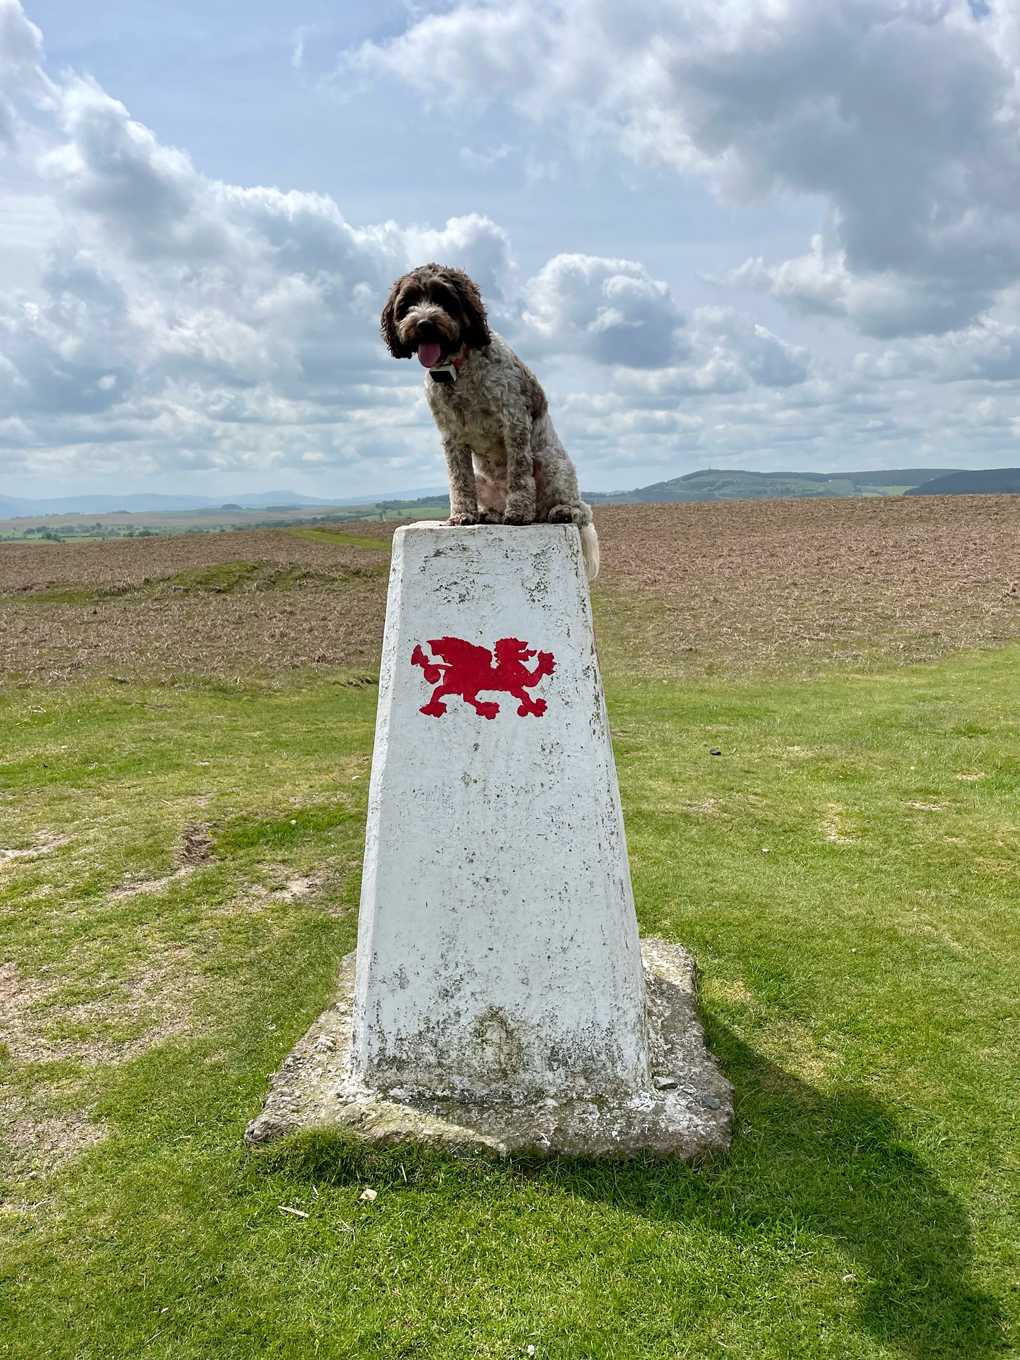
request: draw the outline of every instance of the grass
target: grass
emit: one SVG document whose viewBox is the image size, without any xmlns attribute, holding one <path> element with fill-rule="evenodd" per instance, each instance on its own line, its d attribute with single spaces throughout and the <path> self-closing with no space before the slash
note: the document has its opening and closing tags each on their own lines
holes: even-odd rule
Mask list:
<svg viewBox="0 0 1020 1360">
<path fill-rule="evenodd" d="M 10 1360 L 446 1357 L 676 1357 L 974 1360 L 1018 1354 L 1018 937 L 1017 651 L 1009 649 L 872 675 L 746 684 L 607 683 L 642 932 L 680 940 L 697 956 L 708 1039 L 737 1088 L 738 1123 L 731 1153 L 702 1165 L 460 1160 L 409 1152 L 365 1152 L 333 1135 L 302 1137 L 255 1155 L 238 1141 L 281 1058 L 328 1001 L 338 960 L 353 944 L 375 689 L 345 675 L 274 688 L 254 683 L 48 687 L 1 693 L 0 836 L 3 907 L 4 1095 L 10 1145 L 3 1207 L 0 1330 Z"/>
<path fill-rule="evenodd" d="M 383 540 L 364 535 L 350 534 L 312 528 L 298 528 L 285 531 L 288 535 L 319 542 L 379 550 L 390 553 L 392 545 L 389 539 Z"/>
</svg>

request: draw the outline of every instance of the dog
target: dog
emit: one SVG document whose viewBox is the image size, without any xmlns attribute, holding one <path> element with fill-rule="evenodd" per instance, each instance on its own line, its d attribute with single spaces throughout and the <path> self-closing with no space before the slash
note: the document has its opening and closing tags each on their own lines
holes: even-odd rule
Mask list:
<svg viewBox="0 0 1020 1360">
<path fill-rule="evenodd" d="M 571 523 L 578 525 L 587 576 L 592 581 L 599 570 L 599 548 L 591 508 L 580 499 L 576 471 L 553 427 L 545 393 L 532 372 L 497 333 L 489 328 L 479 288 L 463 271 L 431 263 L 409 271 L 394 283 L 381 315 L 382 336 L 392 356 L 409 359 L 415 354 L 426 369 L 425 394 L 443 442 L 450 484 L 450 525 L 492 524 Z"/>
</svg>

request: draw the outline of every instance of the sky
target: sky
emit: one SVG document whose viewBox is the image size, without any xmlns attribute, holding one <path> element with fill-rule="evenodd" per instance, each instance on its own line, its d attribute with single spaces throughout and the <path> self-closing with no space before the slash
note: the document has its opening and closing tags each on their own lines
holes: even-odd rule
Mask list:
<svg viewBox="0 0 1020 1360">
<path fill-rule="evenodd" d="M 1020 466 L 1020 14 L 1014 0 L 414 0 L 290 0 L 0 0 L 0 493 L 26 497 L 143 491 L 217 496 L 283 489 L 331 498 L 445 485 L 440 441 L 423 400 L 420 365 L 390 358 L 379 337 L 378 316 L 393 279 L 428 259 L 465 268 L 481 285 L 493 325 L 540 376 L 558 429 L 588 490 L 627 489 L 706 467 L 805 470 Z"/>
</svg>

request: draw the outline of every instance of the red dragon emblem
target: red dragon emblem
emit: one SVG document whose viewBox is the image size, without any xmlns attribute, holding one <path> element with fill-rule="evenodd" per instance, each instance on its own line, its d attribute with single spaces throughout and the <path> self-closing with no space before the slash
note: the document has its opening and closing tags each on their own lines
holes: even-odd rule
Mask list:
<svg viewBox="0 0 1020 1360">
<path fill-rule="evenodd" d="M 458 695 L 485 719 L 492 719 L 501 711 L 498 702 L 478 700 L 479 691 L 508 693 L 519 702 L 518 715 L 542 716 L 548 707 L 544 699 L 534 697 L 524 692 L 555 671 L 555 662 L 552 653 L 530 650 L 527 643 L 514 638 L 505 638 L 495 642 L 495 656 L 487 649 L 452 636 L 427 641 L 429 648 L 442 660 L 438 661 L 427 656 L 420 645 L 415 645 L 411 663 L 422 668 L 427 683 L 437 686 L 429 702 L 419 710 L 423 714 L 440 717 L 448 711 L 442 700 L 446 695 Z M 535 666 L 530 672 L 524 662 L 537 655 Z"/>
</svg>

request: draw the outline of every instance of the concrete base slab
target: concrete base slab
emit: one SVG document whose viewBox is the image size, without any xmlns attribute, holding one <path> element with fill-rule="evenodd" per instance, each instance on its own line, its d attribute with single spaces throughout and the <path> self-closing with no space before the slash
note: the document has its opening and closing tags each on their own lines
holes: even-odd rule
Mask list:
<svg viewBox="0 0 1020 1360">
<path fill-rule="evenodd" d="M 338 1000 L 313 1025 L 293 1049 L 274 1078 L 262 1113 L 247 1126 L 246 1142 L 263 1144 L 299 1130 L 344 1128 L 376 1144 L 414 1143 L 450 1150 L 472 1148 L 502 1155 L 516 1151 L 625 1159 L 642 1151 L 685 1159 L 729 1146 L 733 1117 L 732 1088 L 708 1050 L 696 1011 L 696 965 L 681 946 L 656 939 L 640 944 L 646 987 L 651 1078 L 647 1088 L 620 1095 L 551 1096 L 527 1090 L 499 1100 L 411 1090 L 391 1091 L 384 1097 L 359 1084 L 352 1074 L 351 1052 L 355 954 L 343 959 Z"/>
</svg>

